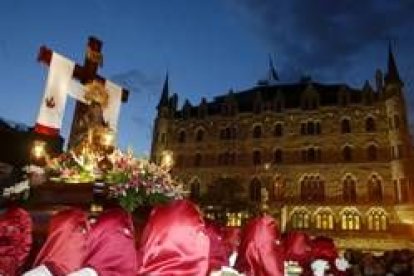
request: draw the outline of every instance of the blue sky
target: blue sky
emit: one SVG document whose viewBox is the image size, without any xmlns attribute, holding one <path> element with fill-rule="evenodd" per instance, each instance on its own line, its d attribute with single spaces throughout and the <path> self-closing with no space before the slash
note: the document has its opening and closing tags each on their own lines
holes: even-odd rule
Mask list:
<svg viewBox="0 0 414 276">
<path fill-rule="evenodd" d="M 43 91 L 47 69 L 35 61 L 39 46 L 45 45 L 82 64 L 87 37 L 92 34 L 103 40 L 104 66 L 100 70 L 100 74 L 126 86 L 131 90 L 130 101 L 122 107 L 119 128 L 119 143 L 122 148 L 130 146 L 139 154 L 149 153 L 152 124 L 166 71 L 169 70 L 171 91 L 178 92 L 181 104 L 186 97 L 194 104 L 198 104 L 203 96 L 210 99 L 232 88 L 236 90 L 249 88 L 266 74 L 268 53 L 272 54 L 282 82 L 297 80 L 301 74 L 311 74 L 315 81 L 346 82 L 355 86 L 362 86 L 366 79 L 373 80 L 376 67 L 385 68 L 388 39 L 395 41 L 396 55 L 402 78 L 410 89 L 414 71 L 414 59 L 410 49 L 414 47 L 413 23 L 414 1 L 403 0 L 399 1 L 368 0 L 356 5 L 353 1 L 339 0 L 334 5 L 327 1 L 318 0 L 313 2 L 301 0 L 282 1 L 262 0 L 161 0 L 119 1 L 87 0 L 59 1 L 1 0 L 0 8 L 0 116 L 30 125 L 34 124 Z M 63 134 L 67 135 L 73 109 L 73 101 L 68 107 L 65 117 Z M 409 96 L 409 104 L 414 103 L 414 97 Z"/>
</svg>

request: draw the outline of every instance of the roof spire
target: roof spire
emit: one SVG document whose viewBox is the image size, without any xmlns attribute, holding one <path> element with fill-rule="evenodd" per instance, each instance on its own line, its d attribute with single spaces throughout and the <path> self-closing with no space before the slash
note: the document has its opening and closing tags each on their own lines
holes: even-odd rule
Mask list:
<svg viewBox="0 0 414 276">
<path fill-rule="evenodd" d="M 392 49 L 391 41 L 389 42 L 388 55 L 388 63 L 387 72 L 385 76 L 385 82 L 389 84 L 392 83 L 396 83 L 402 85 L 403 83 L 400 78 L 397 66 L 395 60 L 394 55 Z"/>
<path fill-rule="evenodd" d="M 276 70 L 275 69 L 273 62 L 273 60 L 270 54 L 269 55 L 269 64 L 268 81 L 270 82 L 275 81 L 279 81 L 279 77 Z"/>
<path fill-rule="evenodd" d="M 163 87 L 161 97 L 159 103 L 157 107 L 159 108 L 163 106 L 168 106 L 169 90 L 169 75 L 167 70 L 166 75 Z"/>
</svg>

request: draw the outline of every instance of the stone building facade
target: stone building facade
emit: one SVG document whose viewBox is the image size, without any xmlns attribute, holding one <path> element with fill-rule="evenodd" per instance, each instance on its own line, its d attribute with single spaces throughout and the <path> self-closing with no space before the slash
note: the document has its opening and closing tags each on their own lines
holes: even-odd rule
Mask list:
<svg viewBox="0 0 414 276">
<path fill-rule="evenodd" d="M 297 83 L 286 84 L 279 82 L 272 66 L 269 70 L 269 78 L 244 91 L 231 91 L 208 102 L 204 97 L 196 107 L 188 101 L 179 109 L 177 94 L 170 95 L 167 78 L 163 89 L 154 126 L 151 159 L 160 164 L 166 154 L 172 154 L 174 161 L 172 172 L 187 184 L 191 198 L 200 202 L 209 217 L 223 220 L 229 225 L 239 225 L 258 209 L 265 209 L 281 220 L 283 228 L 304 230 L 316 235 L 322 234 L 334 237 L 340 246 L 374 250 L 414 246 L 414 166 L 412 162 L 413 155 L 406 108 L 404 85 L 400 78 L 393 54 L 390 48 L 386 74 L 377 69 L 375 89 L 367 81 L 361 89 L 354 89 L 345 84 L 322 84 L 305 77 Z"/>
</svg>

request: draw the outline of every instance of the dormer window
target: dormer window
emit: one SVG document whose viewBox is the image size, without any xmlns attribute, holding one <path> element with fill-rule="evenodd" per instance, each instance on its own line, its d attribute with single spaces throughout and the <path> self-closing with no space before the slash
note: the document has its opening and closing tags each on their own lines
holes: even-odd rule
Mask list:
<svg viewBox="0 0 414 276">
<path fill-rule="evenodd" d="M 314 110 L 318 108 L 319 106 L 319 97 L 315 90 L 311 89 L 313 88 L 308 88 L 304 93 L 302 97 L 302 109 L 307 110 Z"/>
</svg>

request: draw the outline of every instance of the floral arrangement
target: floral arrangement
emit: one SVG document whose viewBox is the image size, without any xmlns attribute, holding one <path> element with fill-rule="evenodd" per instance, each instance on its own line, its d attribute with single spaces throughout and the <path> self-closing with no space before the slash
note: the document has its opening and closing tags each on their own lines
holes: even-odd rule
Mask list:
<svg viewBox="0 0 414 276">
<path fill-rule="evenodd" d="M 167 202 L 173 199 L 178 199 L 182 197 L 182 191 L 181 186 L 174 181 L 169 173 L 167 168 L 161 167 L 144 159 L 137 159 L 130 153 L 124 154 L 119 151 L 115 151 L 111 156 L 113 167 L 105 175 L 105 181 L 108 185 L 109 191 L 109 197 L 117 199 L 122 207 L 131 212 L 135 210 L 138 206 L 151 206 L 155 204 Z"/>
<path fill-rule="evenodd" d="M 50 179 L 53 181 L 68 183 L 85 183 L 92 182 L 96 180 L 98 171 L 96 166 L 98 157 L 91 154 L 85 154 L 85 153 L 78 155 L 73 152 L 65 153 L 60 155 L 56 158 L 49 160 L 45 169 Z"/>
<path fill-rule="evenodd" d="M 114 150 L 111 154 L 103 155 L 89 150 L 86 148 L 79 152 L 71 151 L 49 161 L 45 171 L 51 181 L 70 183 L 104 182 L 106 185 L 107 196 L 112 199 L 116 199 L 122 207 L 132 213 L 139 206 L 151 206 L 158 203 L 163 203 L 175 199 L 181 198 L 183 193 L 181 187 L 177 182 L 173 180 L 167 168 L 152 163 L 145 159 L 138 159 L 130 152 L 124 153 L 119 150 Z"/>
</svg>

